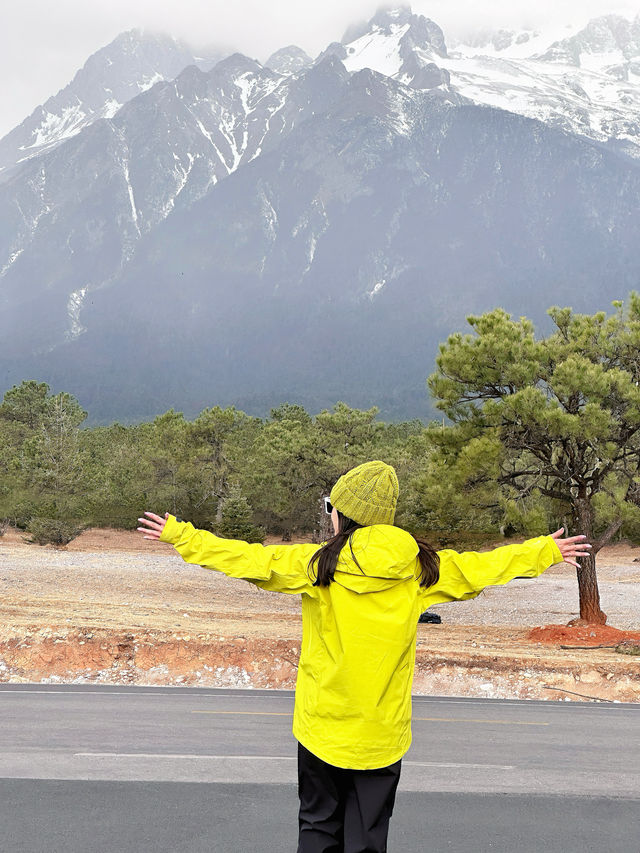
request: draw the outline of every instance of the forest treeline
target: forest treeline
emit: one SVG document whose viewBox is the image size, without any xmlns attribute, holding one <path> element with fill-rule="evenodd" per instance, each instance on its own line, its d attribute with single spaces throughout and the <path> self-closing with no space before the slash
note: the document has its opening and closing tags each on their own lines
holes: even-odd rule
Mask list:
<svg viewBox="0 0 640 853">
<path fill-rule="evenodd" d="M 170 512 L 221 535 L 260 542 L 269 534 L 287 539 L 301 535 L 326 536 L 327 530 L 321 499 L 345 470 L 376 457 L 395 466 L 402 484 L 396 522 L 445 546 L 452 543 L 474 546 L 503 535 L 542 534 L 549 530 L 549 508 L 539 494 L 516 504 L 506 488 L 484 477 L 481 491 L 469 487 L 474 474 L 481 474 L 493 455 L 485 451 L 481 460 L 470 441 L 470 459 L 451 464 L 446 450 L 451 428 L 441 423 L 385 423 L 377 420 L 377 409 L 359 410 L 342 403 L 313 417 L 300 406 L 286 403 L 272 410 L 268 418 L 252 417 L 234 408 L 207 408 L 191 421 L 173 409 L 144 424 L 83 427 L 87 414 L 69 393 L 52 394 L 47 384 L 30 380 L 7 391 L 0 408 L 0 522 L 25 530 L 35 542 L 65 544 L 87 527 L 134 528 L 143 509 Z M 637 535 L 635 526 L 624 533 Z"/>
<path fill-rule="evenodd" d="M 550 308 L 553 331 L 540 338 L 527 318 L 512 319 L 502 308 L 468 318 L 469 334 L 452 334 L 442 346 L 428 387 L 447 420 L 426 425 L 419 421 L 395 424 L 378 421 L 376 409 L 358 410 L 341 403 L 314 416 L 298 405 L 286 403 L 272 410 L 268 418 L 254 418 L 234 408 L 207 408 L 191 421 L 173 409 L 144 424 L 83 427 L 87 414 L 70 393 L 52 393 L 46 384 L 31 380 L 7 390 L 0 408 L 0 525 L 13 524 L 29 532 L 33 541 L 65 543 L 86 526 L 135 527 L 142 511 L 171 512 L 224 536 L 261 542 L 267 534 L 289 538 L 309 533 L 319 541 L 330 533 L 321 501 L 341 474 L 358 463 L 378 458 L 396 466 L 401 486 L 396 523 L 443 546 L 465 547 L 504 535 L 542 535 L 564 525 L 568 533 L 584 533 L 594 546 L 590 555 L 581 559 L 578 575 L 581 618 L 603 622 L 596 577 L 596 554 L 616 536 L 640 541 L 640 294 L 631 293 L 626 303 L 614 302 L 612 313 L 578 314 L 567 308 Z"/>
<path fill-rule="evenodd" d="M 379 422 L 376 408 L 364 411 L 339 403 L 331 410 L 312 416 L 299 405 L 285 404 L 273 409 L 267 418 L 252 417 L 234 408 L 207 408 L 191 421 L 173 409 L 144 424 L 83 427 L 87 414 L 76 399 L 67 393 L 52 394 L 47 384 L 30 380 L 7 391 L 0 407 L 0 519 L 29 532 L 36 541 L 68 541 L 86 526 L 134 528 L 142 511 L 170 512 L 223 535 L 261 541 L 268 534 L 290 537 L 325 533 L 321 499 L 341 474 L 358 463 L 380 457 L 396 467 L 402 484 L 398 521 L 417 531 L 439 526 L 423 496 L 432 446 L 429 428 L 419 421 L 396 424 Z"/>
</svg>

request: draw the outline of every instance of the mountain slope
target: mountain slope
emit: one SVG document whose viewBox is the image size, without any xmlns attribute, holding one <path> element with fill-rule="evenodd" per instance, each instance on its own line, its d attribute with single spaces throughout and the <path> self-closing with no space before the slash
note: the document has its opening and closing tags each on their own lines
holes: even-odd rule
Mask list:
<svg viewBox="0 0 640 853">
<path fill-rule="evenodd" d="M 121 34 L 109 44 L 92 55 L 67 86 L 40 106 L 18 126 L 0 140 L 0 179 L 18 163 L 37 156 L 75 135 L 99 118 L 110 118 L 127 102 L 159 81 L 173 79 L 187 66 L 194 64 L 207 69 L 223 56 L 220 50 L 205 58 L 197 58 L 189 48 L 167 35 L 132 30 Z"/>
<path fill-rule="evenodd" d="M 219 181 L 281 140 L 295 125 L 330 103 L 347 75 L 340 64 L 330 59 L 298 77 L 281 76 L 238 54 L 219 63 L 207 74 L 191 66 L 173 81 L 160 83 L 127 104 L 112 119 L 96 121 L 72 139 L 27 164 L 0 187 L 0 259 L 5 259 L 0 270 L 0 352 L 28 353 L 36 346 L 44 351 L 83 331 L 78 312 L 91 292 L 104 286 L 129 262 L 137 242 L 175 209 L 192 204 Z M 31 334 L 16 334 L 14 315 L 19 310 L 33 327 Z"/>
<path fill-rule="evenodd" d="M 605 15 L 591 20 L 576 34 L 554 42 L 550 46 L 540 58 L 550 61 L 569 64 L 595 71 L 600 71 L 620 80 L 629 80 L 629 75 L 640 76 L 640 15 L 630 21 L 619 15 Z"/>
<path fill-rule="evenodd" d="M 273 53 L 265 62 L 265 66 L 279 74 L 296 74 L 313 64 L 313 60 L 306 53 L 295 45 L 291 45 L 280 49 Z"/>
<path fill-rule="evenodd" d="M 176 211 L 140 242 L 135 257 L 109 287 L 95 292 L 81 315 L 87 332 L 29 364 L 57 384 L 62 376 L 99 420 L 119 410 L 140 418 L 177 403 L 191 413 L 211 403 L 233 403 L 256 413 L 285 398 L 300 401 L 315 410 L 340 398 L 361 406 L 380 404 L 385 417 L 426 415 L 425 377 L 431 370 L 438 341 L 464 322 L 464 314 L 497 305 L 541 319 L 548 304 L 568 303 L 591 311 L 634 287 L 640 254 L 639 225 L 629 214 L 640 190 L 639 167 L 590 142 L 506 112 L 468 104 L 441 91 L 421 92 L 366 70 L 342 82 L 332 106 L 298 124 L 278 146 L 237 170 L 193 205 Z M 141 384 L 136 366 L 153 366 L 154 382 Z"/>
<path fill-rule="evenodd" d="M 544 324 L 546 307 L 557 302 L 595 311 L 638 285 L 640 163 L 636 157 L 635 83 L 619 81 L 604 62 L 597 71 L 585 67 L 584 55 L 603 57 L 613 23 L 574 32 L 580 65 L 547 55 L 542 35 L 478 36 L 478 43 L 493 55 L 467 55 L 464 45 L 451 51 L 436 23 L 403 8 L 382 11 L 328 47 L 315 62 L 293 45 L 273 54 L 266 66 L 237 53 L 206 71 L 192 65 L 132 98 L 110 117 L 92 117 L 84 127 L 8 170 L 0 187 L 0 383 L 6 386 L 32 375 L 77 394 L 96 420 L 146 418 L 173 405 L 193 413 L 212 403 L 232 403 L 258 414 L 289 398 L 316 410 L 341 398 L 361 407 L 379 403 L 386 418 L 427 414 L 424 379 L 431 369 L 439 340 L 464 324 L 464 315 L 500 305 Z M 140 383 L 139 367 L 154 365 L 154 383 Z M 620 50 L 634 51 L 623 32 Z"/>
</svg>

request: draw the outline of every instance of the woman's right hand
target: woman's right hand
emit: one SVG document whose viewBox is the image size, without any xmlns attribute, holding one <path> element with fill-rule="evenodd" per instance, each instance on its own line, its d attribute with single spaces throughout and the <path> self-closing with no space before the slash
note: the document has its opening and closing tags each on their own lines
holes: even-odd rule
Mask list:
<svg viewBox="0 0 640 853">
<path fill-rule="evenodd" d="M 564 532 L 564 526 L 551 535 L 560 551 L 563 557 L 563 561 L 577 568 L 579 567 L 578 563 L 573 558 L 589 555 L 592 545 L 586 542 L 586 535 L 581 535 L 565 538 L 561 538 Z"/>
<path fill-rule="evenodd" d="M 166 511 L 164 518 L 147 510 L 143 514 L 149 518 L 138 518 L 138 521 L 145 525 L 144 527 L 138 527 L 137 530 L 145 534 L 143 538 L 153 540 L 158 540 L 165 526 L 169 513 Z"/>
</svg>

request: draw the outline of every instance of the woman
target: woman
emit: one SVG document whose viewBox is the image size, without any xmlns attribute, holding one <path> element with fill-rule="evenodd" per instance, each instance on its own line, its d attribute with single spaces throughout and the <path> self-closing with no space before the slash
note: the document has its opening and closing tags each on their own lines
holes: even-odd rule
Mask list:
<svg viewBox="0 0 640 853">
<path fill-rule="evenodd" d="M 310 544 L 265 546 L 224 539 L 165 514 L 165 519 L 148 511 L 140 520 L 145 537 L 171 543 L 185 561 L 249 581 L 267 590 L 301 595 L 303 632 L 292 731 L 298 741 L 299 811 L 299 853 L 352 853 L 386 851 L 388 828 L 400 773 L 401 759 L 411 743 L 411 691 L 419 614 L 434 604 L 475 597 L 485 586 L 505 583 L 518 576 L 536 577 L 552 564 L 564 561 L 572 564 L 591 547 L 582 536 L 560 538 L 564 530 L 485 553 L 438 551 L 393 524 L 398 496 L 398 481 L 393 467 L 376 460 L 351 469 L 336 482 L 328 498 L 335 536 L 322 546 Z"/>
</svg>

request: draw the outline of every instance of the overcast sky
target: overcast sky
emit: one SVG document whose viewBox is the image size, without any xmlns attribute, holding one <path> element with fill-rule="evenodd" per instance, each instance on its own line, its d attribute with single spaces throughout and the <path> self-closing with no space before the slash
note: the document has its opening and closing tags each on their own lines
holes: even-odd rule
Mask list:
<svg viewBox="0 0 640 853">
<path fill-rule="evenodd" d="M 58 0 L 2 0 L 0 43 L 0 137 L 27 116 L 34 108 L 65 85 L 89 55 L 112 40 L 119 32 L 136 27 L 162 30 L 201 46 L 206 43 L 228 45 L 262 61 L 280 46 L 296 43 L 314 57 L 331 41 L 340 39 L 347 24 L 371 16 L 381 3 L 377 0 L 228 0 Z M 633 18 L 640 10 L 640 0 L 537 0 L 534 9 L 531 0 L 488 0 L 483 5 L 474 0 L 414 0 L 412 9 L 435 20 L 449 35 L 464 27 L 527 27 L 577 23 L 597 15 L 617 12 Z"/>
</svg>

